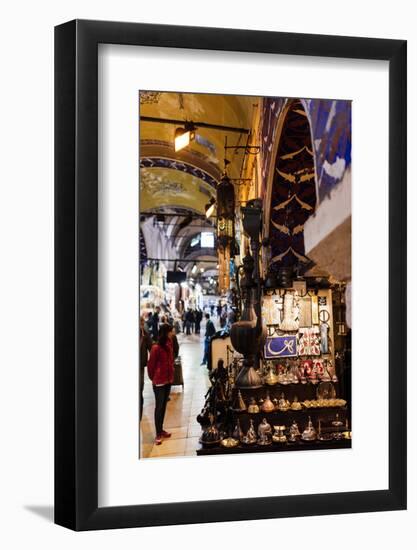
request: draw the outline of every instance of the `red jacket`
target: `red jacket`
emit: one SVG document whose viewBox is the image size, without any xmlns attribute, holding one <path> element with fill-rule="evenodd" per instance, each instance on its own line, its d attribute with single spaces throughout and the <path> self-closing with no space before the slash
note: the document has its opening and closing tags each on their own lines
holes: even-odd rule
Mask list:
<svg viewBox="0 0 417 550">
<path fill-rule="evenodd" d="M 154 385 L 172 384 L 174 377 L 174 357 L 172 343 L 169 339 L 165 347 L 158 344 L 154 344 L 151 349 L 151 350 L 147 365 L 149 377 Z"/>
</svg>

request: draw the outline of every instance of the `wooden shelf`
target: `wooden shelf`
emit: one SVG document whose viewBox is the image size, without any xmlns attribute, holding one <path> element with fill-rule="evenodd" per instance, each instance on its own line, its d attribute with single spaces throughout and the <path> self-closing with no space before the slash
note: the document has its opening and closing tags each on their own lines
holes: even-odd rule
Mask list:
<svg viewBox="0 0 417 550">
<path fill-rule="evenodd" d="M 200 448 L 196 450 L 197 456 L 221 455 L 226 454 L 260 453 L 263 452 L 279 452 L 317 450 L 344 449 L 351 449 L 351 440 L 342 439 L 344 440 L 316 441 L 305 442 L 307 441 L 290 442 L 278 444 L 273 443 L 267 446 L 251 445 L 246 446 L 242 445 L 228 449 L 220 446 L 211 448 Z"/>
</svg>

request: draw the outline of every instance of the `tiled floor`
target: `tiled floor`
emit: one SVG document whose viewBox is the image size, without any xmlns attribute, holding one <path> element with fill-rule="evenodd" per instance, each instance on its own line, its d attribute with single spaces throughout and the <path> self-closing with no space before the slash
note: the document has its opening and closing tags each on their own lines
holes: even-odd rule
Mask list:
<svg viewBox="0 0 417 550">
<path fill-rule="evenodd" d="M 203 336 L 206 328 L 202 325 L 201 336 L 193 334 L 189 336 L 181 334 L 177 336 L 180 344 L 180 355 L 182 359 L 184 382 L 184 392 L 181 386 L 173 386 L 171 392 L 164 423 L 164 429 L 172 433 L 171 439 L 165 439 L 159 447 L 153 444 L 155 434 L 153 417 L 154 413 L 154 396 L 150 380 L 146 376 L 144 392 L 144 406 L 142 419 L 140 427 L 140 458 L 183 456 L 190 456 L 195 455 L 201 430 L 196 418 L 204 403 L 204 397 L 209 386 L 209 382 L 206 367 L 200 365 L 203 354 Z"/>
</svg>

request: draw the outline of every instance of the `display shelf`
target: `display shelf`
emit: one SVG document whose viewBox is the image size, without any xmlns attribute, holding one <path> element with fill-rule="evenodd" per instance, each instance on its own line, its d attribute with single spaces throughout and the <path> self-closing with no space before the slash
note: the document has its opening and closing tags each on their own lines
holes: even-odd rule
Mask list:
<svg viewBox="0 0 417 550">
<path fill-rule="evenodd" d="M 294 388 L 292 389 L 298 388 L 302 388 L 317 389 L 321 381 L 317 383 L 308 382 L 304 384 L 300 383 L 294 383 L 286 384 L 278 383 L 273 385 L 263 384 L 262 386 L 255 388 L 234 387 L 234 390 L 239 390 L 242 392 L 251 392 L 260 390 L 264 390 L 264 391 L 268 390 L 279 389 L 285 392 L 285 388 Z M 336 386 L 341 382 L 330 382 Z"/>
<path fill-rule="evenodd" d="M 289 416 L 294 415 L 299 415 L 316 416 L 321 414 L 324 416 L 335 415 L 341 412 L 346 413 L 348 412 L 348 407 L 344 406 L 345 407 L 333 407 L 311 408 L 305 408 L 298 410 L 294 410 L 282 411 L 278 410 L 267 412 L 261 411 L 257 413 L 250 413 L 246 411 L 233 411 L 233 414 L 237 415 L 240 417 L 245 415 L 251 418 L 251 417 L 256 418 L 260 416 L 285 415 Z"/>
<path fill-rule="evenodd" d="M 196 450 L 197 456 L 219 455 L 228 454 L 254 453 L 269 452 L 303 451 L 314 450 L 348 449 L 351 448 L 351 440 L 345 439 L 341 440 L 321 441 L 302 441 L 272 444 L 267 446 L 251 445 L 246 446 L 242 445 L 229 449 L 219 446 L 208 448 L 204 448 L 202 447 Z"/>
</svg>

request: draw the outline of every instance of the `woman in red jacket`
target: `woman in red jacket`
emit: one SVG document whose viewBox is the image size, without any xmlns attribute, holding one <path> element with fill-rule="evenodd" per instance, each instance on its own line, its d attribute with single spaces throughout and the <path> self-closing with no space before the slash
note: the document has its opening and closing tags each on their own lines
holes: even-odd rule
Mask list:
<svg viewBox="0 0 417 550">
<path fill-rule="evenodd" d="M 163 425 L 167 403 L 171 387 L 174 377 L 174 358 L 173 347 L 171 337 L 172 327 L 166 323 L 159 328 L 158 342 L 152 346 L 147 366 L 149 378 L 151 379 L 155 396 L 155 424 L 156 432 L 155 445 L 161 445 L 163 438 L 167 438 L 172 435 L 163 429 Z"/>
</svg>

